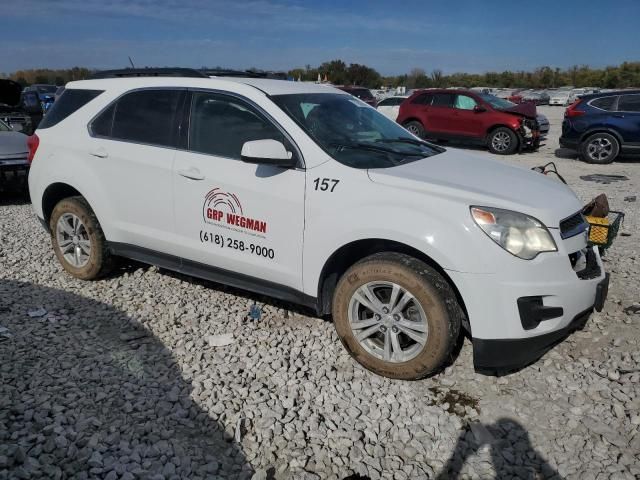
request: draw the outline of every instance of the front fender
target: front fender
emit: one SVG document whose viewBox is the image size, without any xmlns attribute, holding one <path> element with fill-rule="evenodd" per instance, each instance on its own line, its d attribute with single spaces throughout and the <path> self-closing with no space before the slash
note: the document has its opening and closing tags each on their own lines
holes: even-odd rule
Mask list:
<svg viewBox="0 0 640 480">
<path fill-rule="evenodd" d="M 455 213 L 450 209 L 428 214 L 422 211 L 405 207 L 388 205 L 360 205 L 357 209 L 337 210 L 309 218 L 305 231 L 303 282 L 305 293 L 316 296 L 318 287 L 324 265 L 335 252 L 345 245 L 361 240 L 376 239 L 396 242 L 413 248 L 423 253 L 444 269 L 469 273 L 491 273 L 491 255 L 483 255 L 484 247 L 492 248 L 491 241 L 473 223 L 466 206 L 460 206 L 455 209 Z M 467 222 L 451 220 L 469 217 Z M 324 227 L 328 224 L 333 224 L 336 228 L 328 229 Z"/>
</svg>

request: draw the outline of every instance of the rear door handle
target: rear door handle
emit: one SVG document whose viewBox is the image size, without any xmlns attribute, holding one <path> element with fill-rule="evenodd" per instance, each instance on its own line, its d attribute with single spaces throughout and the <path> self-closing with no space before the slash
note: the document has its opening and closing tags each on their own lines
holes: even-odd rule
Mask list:
<svg viewBox="0 0 640 480">
<path fill-rule="evenodd" d="M 103 147 L 99 147 L 95 149 L 90 151 L 90 155 L 100 158 L 106 158 L 108 157 L 108 153 Z"/>
<path fill-rule="evenodd" d="M 178 170 L 178 174 L 186 178 L 193 180 L 204 180 L 204 176 L 198 169 L 194 167 L 190 167 L 189 169 Z"/>
</svg>

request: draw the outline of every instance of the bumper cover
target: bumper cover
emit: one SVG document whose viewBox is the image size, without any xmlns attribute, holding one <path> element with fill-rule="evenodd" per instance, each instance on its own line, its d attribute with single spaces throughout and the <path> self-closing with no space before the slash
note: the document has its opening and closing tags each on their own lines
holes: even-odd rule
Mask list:
<svg viewBox="0 0 640 480">
<path fill-rule="evenodd" d="M 593 310 L 601 311 L 604 305 L 608 291 L 609 277 L 607 273 L 605 278 L 598 283 L 594 305 L 575 316 L 571 322 L 563 328 L 538 336 L 516 339 L 486 339 L 472 338 L 474 363 L 475 369 L 489 373 L 507 372 L 522 368 L 536 361 L 549 350 L 562 341 L 571 333 L 584 327 Z"/>
<path fill-rule="evenodd" d="M 592 312 L 593 307 L 577 315 L 568 326 L 562 329 L 538 336 L 520 339 L 472 339 L 473 347 L 474 367 L 478 371 L 489 373 L 509 372 L 526 366 L 536 361 L 549 350 L 562 341 L 573 331 L 583 328 Z"/>
<path fill-rule="evenodd" d="M 560 137 L 559 142 L 560 146 L 563 148 L 577 150 L 579 145 L 579 141 L 578 140 L 570 139 L 564 137 Z"/>
</svg>

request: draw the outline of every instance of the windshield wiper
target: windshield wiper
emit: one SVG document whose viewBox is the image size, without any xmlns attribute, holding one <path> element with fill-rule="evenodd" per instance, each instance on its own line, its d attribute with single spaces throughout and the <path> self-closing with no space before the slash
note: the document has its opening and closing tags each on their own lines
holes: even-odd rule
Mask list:
<svg viewBox="0 0 640 480">
<path fill-rule="evenodd" d="M 351 143 L 347 144 L 333 143 L 331 145 L 337 148 L 349 148 L 367 150 L 380 152 L 394 154 L 394 155 L 415 156 L 424 157 L 424 153 L 415 152 L 397 151 L 399 150 L 390 149 L 382 147 L 367 143 Z"/>
<path fill-rule="evenodd" d="M 383 143 L 397 143 L 395 142 L 412 144 L 414 145 L 427 146 L 431 147 L 431 145 L 424 141 L 410 138 L 398 137 L 399 138 L 383 139 L 378 139 L 374 142 Z"/>
<path fill-rule="evenodd" d="M 444 151 L 444 148 L 430 143 L 423 140 L 401 137 L 396 138 L 388 139 L 379 139 L 375 142 L 384 143 L 405 143 L 420 146 L 424 146 L 430 148 L 430 149 L 440 153 Z"/>
</svg>

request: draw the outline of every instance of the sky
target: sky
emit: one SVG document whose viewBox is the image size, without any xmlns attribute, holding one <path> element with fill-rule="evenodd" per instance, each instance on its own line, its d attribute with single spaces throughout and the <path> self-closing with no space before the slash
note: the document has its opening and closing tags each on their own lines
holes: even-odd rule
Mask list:
<svg viewBox="0 0 640 480">
<path fill-rule="evenodd" d="M 195 0 L 0 0 L 0 73 L 30 68 L 65 68 L 76 66 L 95 68 L 126 68 L 129 55 L 137 66 L 161 66 L 251 68 L 285 70 L 339 58 L 348 63 L 363 63 L 386 75 L 406 73 L 413 68 L 472 73 L 508 70 L 530 70 L 539 66 L 565 67 L 584 64 L 599 67 L 640 60 L 640 0 L 538 0 L 531 2 L 492 0 L 351 1 L 252 0 L 245 1 Z"/>
</svg>

